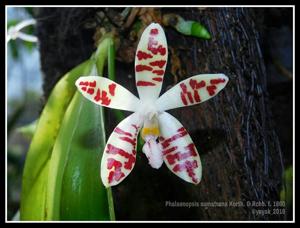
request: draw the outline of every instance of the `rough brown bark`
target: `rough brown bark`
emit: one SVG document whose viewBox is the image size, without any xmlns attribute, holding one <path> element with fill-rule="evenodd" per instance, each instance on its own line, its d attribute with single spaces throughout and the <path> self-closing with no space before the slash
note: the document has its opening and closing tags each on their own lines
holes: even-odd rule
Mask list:
<svg viewBox="0 0 300 228">
<path fill-rule="evenodd" d="M 203 178 L 201 184 L 196 186 L 181 181 L 165 167 L 155 170 L 150 167 L 143 153 L 138 154 L 135 168 L 125 181 L 112 189 L 115 199 L 116 218 L 120 220 L 242 220 L 282 220 L 284 216 L 272 215 L 257 215 L 252 213 L 253 206 L 203 207 L 166 207 L 166 201 L 188 202 L 199 203 L 203 202 L 278 201 L 282 182 L 281 177 L 284 167 L 284 160 L 280 145 L 280 141 L 275 130 L 269 103 L 269 94 L 267 88 L 267 77 L 259 30 L 264 21 L 264 9 L 226 8 L 209 8 L 203 9 L 193 8 L 177 9 L 161 9 L 162 13 L 170 12 L 179 14 L 185 18 L 202 22 L 212 34 L 212 40 L 206 41 L 181 35 L 171 28 L 165 28 L 171 57 L 168 64 L 163 88 L 163 92 L 184 78 L 200 73 L 225 73 L 230 79 L 228 86 L 216 97 L 200 105 L 169 111 L 177 117 L 190 133 L 199 151 L 203 165 Z M 91 54 L 93 47 L 92 35 L 95 29 L 85 29 L 82 25 L 85 21 L 95 20 L 95 12 L 102 9 L 40 9 L 37 17 L 45 19 L 39 21 L 39 33 L 42 68 L 45 75 L 44 90 L 46 98 L 59 77 Z M 137 95 L 134 85 L 134 77 L 133 64 L 117 62 L 117 81 Z M 109 135 L 117 123 L 111 111 L 106 109 Z M 181 61 L 181 68 L 176 72 L 170 73 L 177 56 Z"/>
</svg>

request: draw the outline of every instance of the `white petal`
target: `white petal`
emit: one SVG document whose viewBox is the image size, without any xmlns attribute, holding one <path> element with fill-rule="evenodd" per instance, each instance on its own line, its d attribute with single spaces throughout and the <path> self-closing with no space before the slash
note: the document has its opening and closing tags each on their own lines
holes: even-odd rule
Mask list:
<svg viewBox="0 0 300 228">
<path fill-rule="evenodd" d="M 103 184 L 107 187 L 117 185 L 127 177 L 134 167 L 136 159 L 137 136 L 140 129 L 143 121 L 137 113 L 134 113 L 129 116 L 119 123 L 110 136 L 105 147 L 101 163 L 101 177 Z"/>
<path fill-rule="evenodd" d="M 199 154 L 191 138 L 186 130 L 176 118 L 169 114 L 164 112 L 158 116 L 160 127 L 162 137 L 160 137 L 160 142 L 163 149 L 163 155 L 164 161 L 168 168 L 176 175 L 186 181 L 192 183 L 196 184 L 200 183 L 202 175 L 202 167 Z"/>
<path fill-rule="evenodd" d="M 160 93 L 164 75 L 167 62 L 168 52 L 167 43 L 164 31 L 160 25 L 156 23 L 152 23 L 145 29 L 141 37 L 137 48 L 135 60 L 135 71 L 136 83 L 140 99 L 143 101 L 155 101 L 158 97 Z"/>
<path fill-rule="evenodd" d="M 75 83 L 78 89 L 82 94 L 85 97 L 96 104 L 107 107 L 117 109 L 131 111 L 136 111 L 140 105 L 140 100 L 130 92 L 122 86 L 109 79 L 103 77 L 95 76 L 89 76 L 85 77 L 80 77 Z"/>
<path fill-rule="evenodd" d="M 228 81 L 228 77 L 223 74 L 200 74 L 202 75 L 197 75 L 189 78 L 179 83 L 170 89 L 166 92 L 156 101 L 156 105 L 159 110 L 163 111 L 176 108 L 198 104 L 207 100 L 213 97 L 219 93 L 226 85 Z"/>
</svg>

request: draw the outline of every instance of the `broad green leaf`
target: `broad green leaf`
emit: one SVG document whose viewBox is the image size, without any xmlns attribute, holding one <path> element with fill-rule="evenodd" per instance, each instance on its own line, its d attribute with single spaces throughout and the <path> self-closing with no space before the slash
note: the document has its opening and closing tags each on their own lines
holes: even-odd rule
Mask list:
<svg viewBox="0 0 300 228">
<path fill-rule="evenodd" d="M 108 220 L 115 217 L 108 214 L 114 214 L 111 193 L 109 190 L 109 201 L 107 198 L 107 192 L 100 180 L 99 174 L 100 168 L 100 160 L 105 140 L 102 107 L 96 107 L 90 102 L 84 100 L 75 93 L 75 82 L 79 76 L 87 75 L 91 72 L 92 66 L 96 63 L 98 71 L 102 73 L 108 54 L 109 36 L 108 39 L 103 39 L 94 55 L 87 61 L 75 68 L 58 82 L 53 90 L 41 115 L 26 159 L 23 176 L 20 216 L 22 220 L 58 220 L 62 219 L 69 220 Z M 75 126 L 77 118 L 81 121 Z M 84 106 L 80 111 L 76 108 Z"/>
<path fill-rule="evenodd" d="M 31 191 L 26 194 L 26 198 L 23 193 L 21 201 L 20 218 L 21 220 L 34 221 L 45 220 L 43 219 L 47 216 L 46 199 L 46 190 L 47 182 L 49 167 L 49 160 L 47 160 L 44 165 L 39 174 L 35 179 L 35 181 L 30 190 Z M 27 181 L 23 179 L 23 183 Z"/>
<path fill-rule="evenodd" d="M 48 177 L 47 192 L 47 210 L 48 208 L 47 220 L 110 220 L 110 214 L 108 204 L 107 191 L 100 181 L 100 162 L 106 141 L 102 107 L 96 105 L 86 99 L 78 93 L 76 93 L 66 112 L 56 141 L 54 146 L 50 164 L 50 172 Z M 103 73 L 104 64 L 106 63 L 110 42 L 110 38 L 102 40 L 93 58 L 97 66 L 92 74 Z"/>
<path fill-rule="evenodd" d="M 48 219 L 53 220 L 109 220 L 109 214 L 106 188 L 102 184 L 100 180 L 100 163 L 105 144 L 105 132 L 103 118 L 102 108 L 85 99 L 80 93 L 76 93 L 66 112 L 61 128 L 54 147 L 50 165 L 51 172 L 49 174 L 47 208 L 49 208 Z"/>
<path fill-rule="evenodd" d="M 45 213 L 40 210 L 39 204 L 45 201 L 45 188 L 44 184 L 47 179 L 46 170 L 47 164 L 50 158 L 54 143 L 64 114 L 72 97 L 75 92 L 75 88 L 74 84 L 78 77 L 79 77 L 90 72 L 93 61 L 89 60 L 76 67 L 64 76 L 55 86 L 45 106 L 38 122 L 36 130 L 28 151 L 23 172 L 20 215 L 21 220 L 44 220 Z M 45 178 L 45 180 L 40 180 L 40 178 Z"/>
</svg>

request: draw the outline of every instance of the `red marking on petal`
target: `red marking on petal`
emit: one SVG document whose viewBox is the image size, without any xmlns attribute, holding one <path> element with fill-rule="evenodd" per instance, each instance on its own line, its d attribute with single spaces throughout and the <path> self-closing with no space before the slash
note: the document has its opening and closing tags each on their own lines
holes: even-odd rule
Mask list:
<svg viewBox="0 0 300 228">
<path fill-rule="evenodd" d="M 183 148 L 187 150 L 184 152 L 178 152 L 174 154 L 169 154 L 166 156 L 166 160 L 167 158 L 169 164 L 172 165 L 176 163 L 176 160 L 179 161 L 186 159 L 190 157 L 194 156 L 194 157 L 198 155 L 195 148 L 195 145 L 192 143 L 187 146 Z"/>
<path fill-rule="evenodd" d="M 201 99 L 197 90 L 194 90 L 194 97 L 196 102 L 201 102 Z"/>
<path fill-rule="evenodd" d="M 82 87 L 81 89 L 84 91 L 88 90 L 87 89 L 87 87 Z"/>
<path fill-rule="evenodd" d="M 210 96 L 213 96 L 215 94 L 215 90 L 218 88 L 214 85 L 210 86 L 207 86 L 206 88 Z"/>
<path fill-rule="evenodd" d="M 164 79 L 157 77 L 151 79 L 155 81 L 156 81 L 160 82 Z"/>
<path fill-rule="evenodd" d="M 152 67 L 145 65 L 136 65 L 135 70 L 137 71 L 135 72 L 148 71 L 152 71 Z"/>
<path fill-rule="evenodd" d="M 109 85 L 109 91 L 110 95 L 114 96 L 115 94 L 116 85 L 117 84 L 113 83 Z"/>
<path fill-rule="evenodd" d="M 150 32 L 151 35 L 157 35 L 158 33 L 158 29 L 154 28 L 156 29 L 151 29 Z"/>
<path fill-rule="evenodd" d="M 189 81 L 189 83 L 191 87 L 191 88 L 195 89 L 196 87 L 197 81 L 192 79 Z"/>
<path fill-rule="evenodd" d="M 112 169 L 114 167 L 116 169 L 120 168 L 121 166 L 122 168 L 122 163 L 112 158 L 108 158 L 107 161 L 107 169 Z"/>
<path fill-rule="evenodd" d="M 183 137 L 188 134 L 186 130 L 182 127 L 183 128 L 179 128 L 177 131 L 178 133 L 167 139 L 166 139 L 162 142 L 161 143 L 161 144 L 163 148 L 164 149 L 168 147 L 169 147 L 170 143 L 178 139 L 179 138 Z"/>
<path fill-rule="evenodd" d="M 156 86 L 156 84 L 152 82 L 144 81 L 139 81 L 135 84 L 138 86 Z"/>
<path fill-rule="evenodd" d="M 134 137 L 134 139 L 127 137 L 119 137 L 119 139 L 120 139 L 127 142 L 131 144 L 135 147 L 136 143 L 136 139 Z"/>
<path fill-rule="evenodd" d="M 187 86 L 183 83 L 181 83 L 180 86 L 181 88 L 183 93 L 187 93 Z"/>
<path fill-rule="evenodd" d="M 152 73 L 159 75 L 163 75 L 164 74 L 164 70 L 153 70 Z"/>
<path fill-rule="evenodd" d="M 102 100 L 101 104 L 104 105 L 108 106 L 110 104 L 111 100 L 111 99 L 108 98 L 107 93 L 106 91 L 102 90 Z"/>
<path fill-rule="evenodd" d="M 206 84 L 205 81 L 200 81 L 199 83 L 195 80 L 191 79 L 189 83 L 191 87 L 191 88 L 195 90 L 196 89 L 201 89 L 199 88 L 205 87 Z"/>
<path fill-rule="evenodd" d="M 152 66 L 158 66 L 159 68 L 163 68 L 166 63 L 166 61 L 164 60 L 157 60 L 159 61 L 155 61 L 148 63 Z"/>
<path fill-rule="evenodd" d="M 122 164 L 121 162 L 116 160 L 112 158 L 108 158 L 107 163 L 107 169 L 112 169 L 114 166 L 114 171 L 111 171 L 109 172 L 108 181 L 110 183 L 115 180 L 116 181 L 120 181 L 121 178 L 125 177 L 125 174 L 122 172 L 121 171 Z"/>
<path fill-rule="evenodd" d="M 145 52 L 139 50 L 137 53 L 138 60 L 141 60 L 150 58 L 154 57 L 152 55 Z"/>
<path fill-rule="evenodd" d="M 88 86 L 88 82 L 81 81 L 79 84 L 80 85 Z"/>
<path fill-rule="evenodd" d="M 94 98 L 94 99 L 97 103 L 100 99 L 100 90 L 98 89 L 95 97 Z"/>
<path fill-rule="evenodd" d="M 94 82 L 89 82 L 89 86 L 91 87 L 95 87 L 96 85 L 96 81 L 92 81 Z"/>
<path fill-rule="evenodd" d="M 194 102 L 193 97 L 191 93 L 192 92 L 187 92 L 187 95 L 190 102 L 191 103 L 193 104 Z"/>
<path fill-rule="evenodd" d="M 215 84 L 224 83 L 226 81 L 223 77 L 223 79 L 211 79 L 210 82 L 211 84 Z"/>
<path fill-rule="evenodd" d="M 90 95 L 94 94 L 94 89 L 93 88 L 89 88 L 87 91 L 87 93 L 91 94 Z"/>
<path fill-rule="evenodd" d="M 180 127 L 182 128 L 177 129 L 177 132 L 185 132 L 186 131 L 184 127 Z"/>
<path fill-rule="evenodd" d="M 139 128 L 137 125 L 133 124 L 132 125 L 136 130 L 137 132 Z"/>
<path fill-rule="evenodd" d="M 107 105 L 108 107 L 109 103 L 110 105 L 111 99 L 108 98 L 106 90 L 105 92 L 103 89 L 101 94 L 100 89 L 97 89 L 97 92 L 95 97 L 94 98 L 95 101 L 97 102 L 101 101 L 102 106 L 103 105 Z"/>
<path fill-rule="evenodd" d="M 124 168 L 129 170 L 132 169 L 134 162 L 135 164 L 136 158 L 132 154 L 125 151 L 124 150 L 114 146 L 115 145 L 109 144 L 108 143 L 106 153 L 111 154 L 115 154 L 113 155 L 119 154 L 119 155 L 124 157 L 128 159 L 124 164 Z"/>
<path fill-rule="evenodd" d="M 175 146 L 173 147 L 172 147 L 168 149 L 162 151 L 163 155 L 165 155 L 174 151 L 179 147 Z"/>
<path fill-rule="evenodd" d="M 156 54 L 160 53 L 160 55 L 165 55 L 166 53 L 166 48 L 165 48 L 161 45 L 157 46 L 159 47 L 154 47 L 159 43 L 152 37 L 149 37 L 148 46 L 148 50 L 152 52 L 152 53 L 156 55 Z"/>
<path fill-rule="evenodd" d="M 181 92 L 180 95 L 181 95 L 181 99 L 184 105 L 188 105 L 188 103 L 183 92 Z"/>
<path fill-rule="evenodd" d="M 129 132 L 125 131 L 124 132 L 121 128 L 117 127 L 114 129 L 114 133 L 115 132 L 122 135 L 126 135 L 132 137 L 132 134 Z"/>
<path fill-rule="evenodd" d="M 192 179 L 192 180 L 194 183 L 198 183 L 198 179 L 196 178 L 196 174 L 194 172 L 194 168 L 195 170 L 198 166 L 197 162 L 195 159 L 194 161 L 190 162 L 192 161 L 186 161 L 182 164 L 178 164 L 173 167 L 173 171 L 176 172 L 181 172 L 185 170 L 186 170 L 188 174 Z"/>
<path fill-rule="evenodd" d="M 127 132 L 118 127 L 117 126 L 114 130 L 114 132 L 115 132 L 122 135 L 126 135 L 130 137 L 132 137 L 132 134 L 129 132 Z"/>
<path fill-rule="evenodd" d="M 166 53 L 166 48 L 162 47 L 162 45 L 160 45 L 156 48 L 152 48 L 154 47 L 149 48 L 148 46 L 148 50 L 152 52 L 152 53 L 156 55 L 157 54 L 159 53 L 161 55 L 165 55 Z"/>
<path fill-rule="evenodd" d="M 198 89 L 205 87 L 206 83 L 203 80 L 199 82 L 196 81 L 198 80 L 190 79 L 189 84 L 191 88 L 193 91 L 188 91 L 187 86 L 186 84 L 182 83 L 180 85 L 182 91 L 180 95 L 181 97 L 181 99 L 184 105 L 188 105 L 188 103 L 194 104 L 192 103 L 197 102 L 201 102 L 201 100 L 200 96 L 198 92 Z M 193 92 L 193 94 L 191 93 Z M 188 102 L 187 100 L 188 98 Z"/>
</svg>

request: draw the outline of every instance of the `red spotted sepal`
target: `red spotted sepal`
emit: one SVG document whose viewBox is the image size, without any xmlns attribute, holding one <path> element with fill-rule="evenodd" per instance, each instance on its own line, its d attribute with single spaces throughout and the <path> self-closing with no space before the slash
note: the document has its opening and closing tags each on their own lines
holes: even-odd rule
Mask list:
<svg viewBox="0 0 300 228">
<path fill-rule="evenodd" d="M 186 181 L 191 183 L 196 184 L 200 183 L 202 174 L 202 167 L 199 154 L 191 138 L 186 130 L 176 118 L 169 114 L 164 112 L 158 116 L 160 126 L 161 136 L 159 140 L 161 145 L 163 156 L 164 161 L 167 167 L 176 175 Z"/>
<path fill-rule="evenodd" d="M 163 111 L 176 108 L 187 106 L 195 105 L 205 101 L 213 97 L 219 93 L 226 85 L 228 81 L 228 77 L 223 74 L 203 74 L 194 76 L 180 82 L 162 95 L 159 98 L 156 102 L 156 105 L 160 111 Z"/>
<path fill-rule="evenodd" d="M 113 186 L 118 184 L 125 179 L 126 175 L 127 177 L 134 167 L 136 159 L 137 136 L 143 122 L 138 113 L 134 113 L 129 116 L 119 123 L 110 136 L 105 147 L 101 163 L 101 178 L 103 183 L 106 187 Z"/>
<path fill-rule="evenodd" d="M 167 62 L 168 52 L 167 43 L 164 31 L 160 25 L 156 23 L 152 23 L 145 29 L 141 37 L 137 48 L 135 60 L 135 70 L 136 84 L 138 91 L 140 99 L 144 101 L 155 101 L 158 97 L 160 93 L 163 79 Z"/>
</svg>

